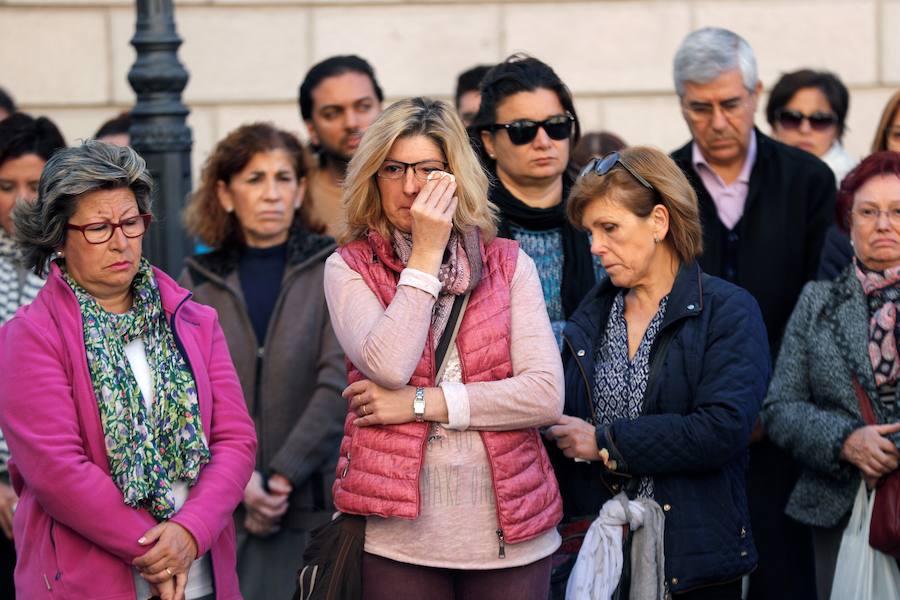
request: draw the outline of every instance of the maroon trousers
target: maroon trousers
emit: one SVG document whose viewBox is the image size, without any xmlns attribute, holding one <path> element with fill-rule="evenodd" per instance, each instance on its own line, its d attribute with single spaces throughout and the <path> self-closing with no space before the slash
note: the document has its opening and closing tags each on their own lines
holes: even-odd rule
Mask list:
<svg viewBox="0 0 900 600">
<path fill-rule="evenodd" d="M 362 566 L 363 600 L 471 600 L 544 600 L 548 599 L 551 564 L 550 556 L 524 566 L 490 570 L 461 570 L 427 567 L 395 561 L 364 552 Z"/>
</svg>

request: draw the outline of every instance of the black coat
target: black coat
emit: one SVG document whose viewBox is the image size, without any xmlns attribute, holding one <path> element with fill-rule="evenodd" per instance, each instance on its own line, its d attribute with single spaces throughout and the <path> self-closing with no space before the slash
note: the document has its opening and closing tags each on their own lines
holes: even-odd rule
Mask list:
<svg viewBox="0 0 900 600">
<path fill-rule="evenodd" d="M 665 572 L 671 591 L 681 592 L 703 585 L 727 582 L 750 572 L 758 559 L 752 537 L 745 488 L 749 435 L 764 397 L 771 371 L 766 334 L 758 305 L 747 292 L 723 280 L 703 274 L 696 263 L 681 267 L 670 294 L 663 323 L 651 351 L 651 377 L 645 392 L 642 416 L 632 420 L 621 419 L 597 428 L 598 446 L 608 448 L 621 470 L 634 476 L 651 475 L 654 480 L 654 496 L 665 512 Z M 585 299 L 564 330 L 565 413 L 595 423 L 592 405 L 595 348 L 605 328 L 612 300 L 621 290 L 605 278 Z M 620 482 L 608 475 L 598 463 L 575 463 L 556 452 L 554 458 L 567 516 L 593 515 L 618 489 Z M 668 339 L 664 355 L 657 355 L 664 339 Z"/>
<path fill-rule="evenodd" d="M 730 232 L 720 220 L 713 201 L 692 164 L 691 142 L 671 154 L 697 192 L 704 239 L 704 253 L 699 262 L 706 273 L 726 278 L 749 291 L 758 302 L 765 322 L 772 356 L 777 356 L 786 325 L 805 283 L 815 279 L 827 230 L 833 219 L 836 187 L 833 173 L 827 165 L 809 153 L 780 143 L 755 130 L 758 155 L 751 171 L 748 194 L 742 218 Z M 766 439 L 752 445 L 747 489 L 756 542 L 760 553 L 759 564 L 750 581 L 749 599 L 789 598 L 803 600 L 815 598 L 811 534 L 806 527 L 789 519 L 783 511 L 796 481 L 798 469 L 789 456 Z M 726 269 L 730 259 L 734 270 Z"/>
<path fill-rule="evenodd" d="M 715 205 L 692 164 L 691 142 L 672 153 L 672 157 L 683 171 L 697 193 L 703 232 L 704 252 L 699 262 L 705 273 L 726 279 L 748 290 L 758 302 L 767 328 L 772 355 L 776 356 L 786 324 L 805 283 L 816 278 L 821 252 L 827 229 L 833 219 L 836 187 L 833 173 L 826 164 L 807 152 L 782 144 L 755 130 L 757 138 L 757 157 L 751 172 L 748 195 L 743 215 L 733 231 L 729 231 L 719 219 Z M 730 238 L 736 236 L 735 273 L 726 272 L 726 264 Z"/>
</svg>

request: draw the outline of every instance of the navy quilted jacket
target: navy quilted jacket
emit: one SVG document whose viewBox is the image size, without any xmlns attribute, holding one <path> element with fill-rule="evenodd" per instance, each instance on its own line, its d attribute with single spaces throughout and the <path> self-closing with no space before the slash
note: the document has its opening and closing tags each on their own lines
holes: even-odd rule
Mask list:
<svg viewBox="0 0 900 600">
<path fill-rule="evenodd" d="M 671 592 L 683 592 L 702 585 L 727 582 L 753 570 L 758 559 L 752 539 L 745 487 L 749 436 L 764 397 L 771 373 L 768 339 L 757 302 L 745 290 L 716 277 L 703 274 L 697 263 L 681 267 L 671 291 L 663 324 L 651 350 L 650 375 L 641 416 L 633 420 L 621 419 L 597 430 L 598 446 L 608 448 L 620 471 L 633 476 L 653 475 L 655 498 L 665 513 L 665 570 Z M 588 295 L 566 325 L 564 355 L 566 388 L 565 413 L 594 422 L 591 395 L 595 348 L 605 325 L 613 297 L 620 291 L 606 278 Z M 596 514 L 626 479 L 610 475 L 597 463 L 575 463 L 556 452 L 554 457 L 567 517 Z M 658 350 L 667 345 L 664 357 Z"/>
</svg>

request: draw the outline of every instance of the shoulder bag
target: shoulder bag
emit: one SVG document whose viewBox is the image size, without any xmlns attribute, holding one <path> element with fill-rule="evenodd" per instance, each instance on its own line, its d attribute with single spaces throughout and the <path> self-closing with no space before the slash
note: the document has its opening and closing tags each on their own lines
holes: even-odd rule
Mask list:
<svg viewBox="0 0 900 600">
<path fill-rule="evenodd" d="M 896 470 L 881 478 L 876 487 L 877 491 L 872 512 L 869 536 L 869 543 L 871 547 L 895 558 L 900 558 L 900 470 Z M 867 424 L 872 425 L 876 424 L 876 420 L 869 396 L 862 387 L 857 377 L 853 375 L 853 385 L 859 402 L 862 415 Z"/>
<path fill-rule="evenodd" d="M 303 553 L 303 566 L 298 572 L 298 581 L 293 600 L 360 600 L 362 596 L 362 560 L 365 543 L 366 516 L 341 513 L 336 518 L 312 531 L 310 542 Z M 447 324 L 435 350 L 435 361 L 439 366 L 435 381 L 440 381 L 445 368 L 447 351 L 455 340 L 470 293 L 456 296 Z"/>
</svg>

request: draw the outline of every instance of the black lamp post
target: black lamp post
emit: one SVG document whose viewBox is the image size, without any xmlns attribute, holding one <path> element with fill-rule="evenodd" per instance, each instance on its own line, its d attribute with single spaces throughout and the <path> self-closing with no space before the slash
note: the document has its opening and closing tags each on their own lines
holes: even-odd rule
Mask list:
<svg viewBox="0 0 900 600">
<path fill-rule="evenodd" d="M 146 161 L 156 184 L 154 203 L 155 222 L 146 235 L 144 251 L 149 260 L 170 274 L 177 276 L 189 249 L 188 241 L 181 225 L 180 216 L 184 202 L 191 189 L 190 155 L 192 143 L 191 129 L 185 124 L 189 109 L 182 103 L 181 94 L 188 81 L 188 73 L 177 57 L 177 50 L 182 42 L 175 29 L 173 0 L 136 0 L 137 10 L 136 32 L 131 42 L 137 52 L 137 58 L 128 75 L 128 79 L 137 96 L 137 101 L 132 111 L 133 123 L 130 129 L 131 145 Z"/>
</svg>

